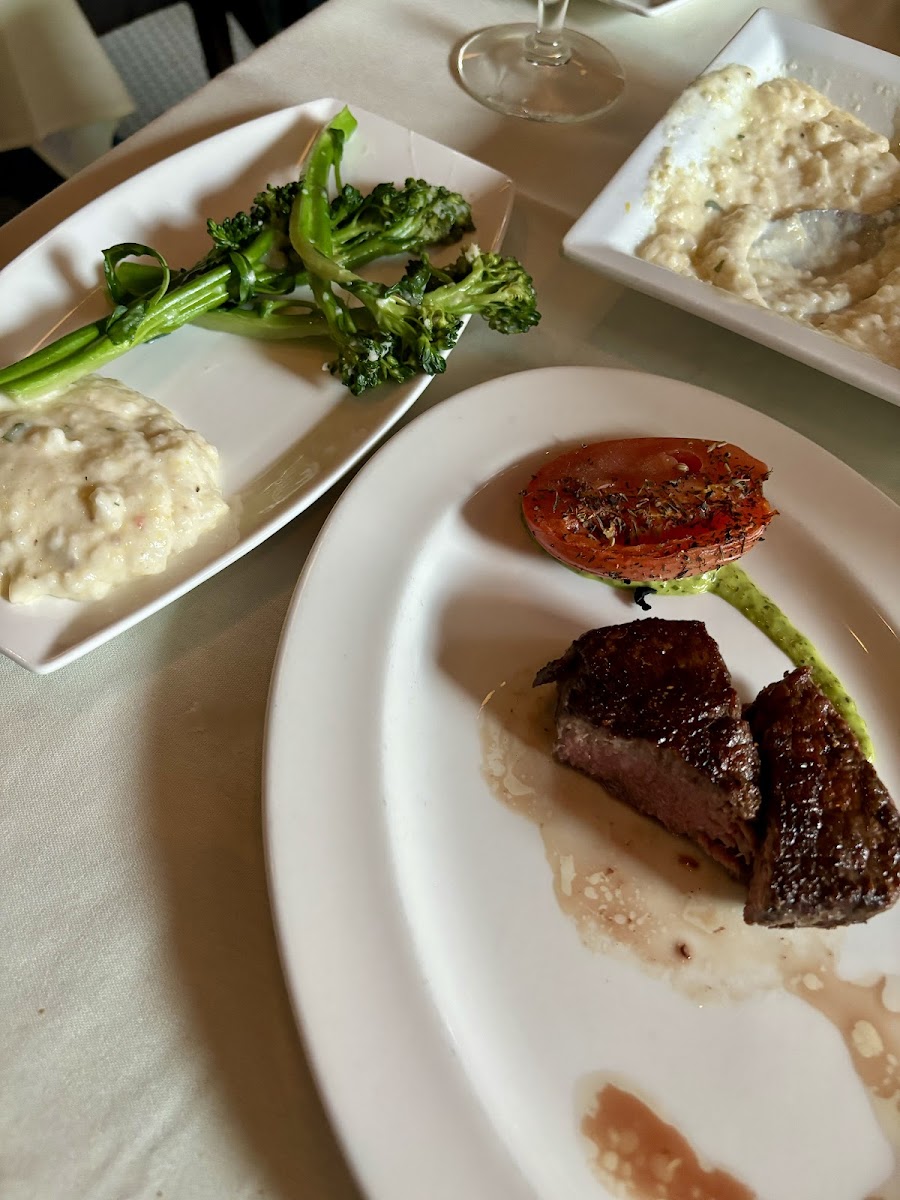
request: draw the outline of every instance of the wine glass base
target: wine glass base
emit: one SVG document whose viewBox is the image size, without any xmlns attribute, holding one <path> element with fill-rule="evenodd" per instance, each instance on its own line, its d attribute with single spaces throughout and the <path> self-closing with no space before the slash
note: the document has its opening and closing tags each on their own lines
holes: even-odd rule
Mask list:
<svg viewBox="0 0 900 1200">
<path fill-rule="evenodd" d="M 617 60 L 603 45 L 584 35 L 567 29 L 563 36 L 572 53 L 565 63 L 534 63 L 525 54 L 526 38 L 534 34 L 535 25 L 522 23 L 496 26 L 479 31 L 466 40 L 458 52 L 456 65 L 460 81 L 472 96 L 494 110 L 510 115 L 546 122 L 576 122 L 596 116 L 607 110 L 620 95 L 624 86 L 624 74 Z"/>
</svg>

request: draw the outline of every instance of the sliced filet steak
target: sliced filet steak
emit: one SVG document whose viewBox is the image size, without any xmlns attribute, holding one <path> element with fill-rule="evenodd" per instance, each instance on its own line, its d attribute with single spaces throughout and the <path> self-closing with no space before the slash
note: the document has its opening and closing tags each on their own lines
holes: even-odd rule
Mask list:
<svg viewBox="0 0 900 1200">
<path fill-rule="evenodd" d="M 809 668 L 800 668 L 764 688 L 746 713 L 761 753 L 762 817 L 763 839 L 751 875 L 745 918 L 746 922 L 779 927 L 808 926 L 830 927 L 865 920 L 894 903 L 900 888 L 900 818 L 892 801 L 841 715 L 814 684 Z"/>
<path fill-rule="evenodd" d="M 745 877 L 755 849 L 752 821 L 759 807 L 758 756 L 727 669 L 715 643 L 701 622 L 649 618 L 590 631 L 578 638 L 561 658 L 550 663 L 537 674 L 535 685 L 557 682 L 555 757 L 591 776 L 626 803 L 661 822 L 672 832 L 689 837 L 736 876 Z"/>
</svg>

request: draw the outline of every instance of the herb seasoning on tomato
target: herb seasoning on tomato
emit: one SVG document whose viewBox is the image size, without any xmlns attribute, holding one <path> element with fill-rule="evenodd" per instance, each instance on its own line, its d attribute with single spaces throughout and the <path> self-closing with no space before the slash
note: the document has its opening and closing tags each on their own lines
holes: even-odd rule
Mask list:
<svg viewBox="0 0 900 1200">
<path fill-rule="evenodd" d="M 776 512 L 763 496 L 762 486 L 768 475 L 768 467 L 733 444 L 702 439 L 636 438 L 594 443 L 571 450 L 545 464 L 530 481 L 522 496 L 523 515 L 530 532 L 541 547 L 568 566 L 613 580 L 648 583 L 681 579 L 706 573 L 737 559 L 755 544 Z"/>
</svg>

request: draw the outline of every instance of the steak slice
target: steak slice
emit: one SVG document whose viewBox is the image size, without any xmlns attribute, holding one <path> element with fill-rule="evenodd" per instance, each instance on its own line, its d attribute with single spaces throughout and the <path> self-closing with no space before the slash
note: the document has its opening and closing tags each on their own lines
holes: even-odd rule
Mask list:
<svg viewBox="0 0 900 1200">
<path fill-rule="evenodd" d="M 586 632 L 562 657 L 546 665 L 536 676 L 535 686 L 557 682 L 555 757 L 594 778 L 619 798 L 677 834 L 687 836 L 736 876 L 745 878 L 755 850 L 754 818 L 759 807 L 758 755 L 724 661 L 702 622 L 648 618 Z"/>
<path fill-rule="evenodd" d="M 871 764 L 865 758 L 845 721 L 813 682 L 809 668 L 799 668 L 764 688 L 748 710 L 747 716 L 760 750 L 763 805 L 761 816 L 762 843 L 753 866 L 745 912 L 746 922 L 778 927 L 809 926 L 830 927 L 865 920 L 894 903 L 900 889 L 900 816 Z"/>
</svg>

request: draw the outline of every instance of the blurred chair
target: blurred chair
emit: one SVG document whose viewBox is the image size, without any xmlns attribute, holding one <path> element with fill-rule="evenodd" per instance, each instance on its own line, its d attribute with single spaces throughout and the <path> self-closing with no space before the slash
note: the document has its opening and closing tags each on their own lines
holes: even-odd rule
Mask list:
<svg viewBox="0 0 900 1200">
<path fill-rule="evenodd" d="M 234 54 L 227 23 L 229 12 L 237 20 L 254 46 L 258 46 L 319 5 L 322 0 L 186 0 L 192 12 L 209 76 L 213 77 L 234 63 Z M 176 0 L 78 0 L 95 33 L 101 36 L 148 15 L 173 6 Z"/>
<path fill-rule="evenodd" d="M 235 55 L 228 23 L 229 14 L 236 21 L 254 47 L 258 46 L 324 2 L 320 0 L 180 0 L 191 11 L 207 73 L 211 78 L 234 63 Z M 70 154 L 50 155 L 44 147 L 41 158 L 31 147 L 0 152 L 0 226 L 87 163 Z M 150 70 L 142 72 L 142 79 L 125 81 L 144 85 L 153 103 L 147 112 L 141 105 L 123 124 L 117 137 L 124 137 L 202 83 L 203 67 L 195 50 L 180 57 L 196 62 L 192 79 L 171 78 L 184 63 L 172 63 L 164 48 Z M 96 36 L 114 34 L 136 21 L 178 6 L 179 0 L 77 0 Z M 151 67 L 154 41 L 146 32 L 134 36 L 138 60 Z M 190 27 L 191 17 L 183 10 L 183 19 L 174 28 Z M 238 47 L 239 54 L 247 54 L 246 42 Z"/>
</svg>

